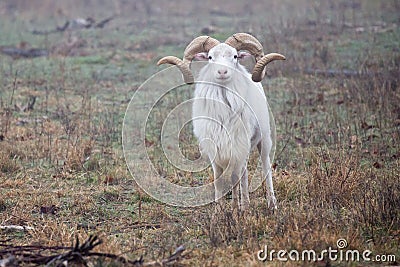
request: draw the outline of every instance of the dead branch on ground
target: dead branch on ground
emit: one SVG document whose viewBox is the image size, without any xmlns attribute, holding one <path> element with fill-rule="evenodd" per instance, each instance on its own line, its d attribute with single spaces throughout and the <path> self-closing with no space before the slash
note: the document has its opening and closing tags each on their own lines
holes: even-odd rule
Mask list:
<svg viewBox="0 0 400 267">
<path fill-rule="evenodd" d="M 47 266 L 64 266 L 73 263 L 88 266 L 88 258 L 94 257 L 114 260 L 126 266 L 167 266 L 180 260 L 185 249 L 184 246 L 180 246 L 167 258 L 145 263 L 142 256 L 138 259 L 134 260 L 130 260 L 124 257 L 115 254 L 98 252 L 92 250 L 103 242 L 96 236 L 90 236 L 82 245 L 77 237 L 73 247 L 53 246 L 27 245 L 29 246 L 15 246 L 6 244 L 11 240 L 0 242 L 0 267 L 17 266 L 22 264 L 26 264 L 32 266 L 46 265 Z"/>
<path fill-rule="evenodd" d="M 63 32 L 67 30 L 84 29 L 93 28 L 102 28 L 109 22 L 114 19 L 114 16 L 113 16 L 106 18 L 97 23 L 96 23 L 94 19 L 90 18 L 85 19 L 81 18 L 74 19 L 69 21 L 66 21 L 63 26 L 56 26 L 54 29 L 50 30 L 34 30 L 33 29 L 32 34 L 37 35 L 46 35 L 61 32 Z"/>
</svg>

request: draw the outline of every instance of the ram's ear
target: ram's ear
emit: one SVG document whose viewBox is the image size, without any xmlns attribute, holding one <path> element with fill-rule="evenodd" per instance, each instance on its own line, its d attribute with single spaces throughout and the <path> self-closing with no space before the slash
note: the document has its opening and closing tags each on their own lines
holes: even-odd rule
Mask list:
<svg viewBox="0 0 400 267">
<path fill-rule="evenodd" d="M 244 51 L 239 51 L 238 54 L 238 59 L 244 59 L 251 56 L 252 55 L 248 52 Z"/>
<path fill-rule="evenodd" d="M 202 53 L 197 53 L 194 57 L 194 59 L 201 61 L 207 61 L 208 59 L 208 54 L 205 52 L 200 52 Z"/>
</svg>

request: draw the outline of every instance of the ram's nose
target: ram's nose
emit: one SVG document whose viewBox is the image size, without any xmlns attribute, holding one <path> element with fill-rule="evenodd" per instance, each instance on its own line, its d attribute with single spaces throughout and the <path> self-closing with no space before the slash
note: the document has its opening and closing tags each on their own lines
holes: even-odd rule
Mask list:
<svg viewBox="0 0 400 267">
<path fill-rule="evenodd" d="M 226 75 L 228 72 L 228 70 L 226 69 L 220 69 L 216 72 L 218 72 L 218 74 L 222 75 Z"/>
</svg>

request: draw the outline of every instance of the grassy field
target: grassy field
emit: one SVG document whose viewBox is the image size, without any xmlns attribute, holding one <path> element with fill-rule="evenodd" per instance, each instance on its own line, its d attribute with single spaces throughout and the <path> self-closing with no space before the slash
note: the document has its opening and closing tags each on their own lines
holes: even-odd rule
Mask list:
<svg viewBox="0 0 400 267">
<path fill-rule="evenodd" d="M 397 262 L 343 262 L 324 260 L 316 263 L 291 261 L 288 265 L 321 266 L 400 265 L 400 2 L 396 0 L 309 1 L 269 0 L 246 3 L 236 1 L 228 5 L 222 1 L 119 1 L 32 1 L 10 1 L 0 2 L 0 48 L 40 48 L 50 52 L 47 57 L 25 58 L 0 54 L 0 226 L 15 225 L 28 226 L 34 229 L 21 231 L 0 229 L 0 251 L 6 245 L 72 246 L 77 236 L 82 241 L 95 234 L 104 242 L 94 250 L 123 256 L 132 260 L 142 257 L 145 264 L 167 258 L 177 247 L 184 245 L 185 249 L 180 258 L 172 263 L 178 266 L 264 266 L 268 263 L 257 260 L 257 252 L 265 246 L 272 250 L 314 250 L 319 252 L 330 247 L 335 248 L 338 238 L 347 239 L 349 250 L 371 250 L 373 255 L 395 255 Z M 277 211 L 267 209 L 264 187 L 251 194 L 251 209 L 246 216 L 234 217 L 229 208 L 215 216 L 213 204 L 189 209 L 169 206 L 153 199 L 139 189 L 127 169 L 123 155 L 121 135 L 123 118 L 129 101 L 139 86 L 162 67 L 156 66 L 157 60 L 166 55 L 182 56 L 185 45 L 195 37 L 206 33 L 221 40 L 236 32 L 250 32 L 262 41 L 266 51 L 283 53 L 288 60 L 269 65 L 267 78 L 262 82 L 275 118 L 277 137 L 273 176 L 278 203 Z M 165 159 L 159 145 L 159 124 L 155 122 L 145 139 L 151 158 L 159 173 L 174 182 L 193 186 L 211 179 L 211 170 L 196 174 L 174 170 Z M 102 28 L 78 29 L 39 35 L 31 31 L 49 31 L 76 17 L 91 17 L 98 22 L 111 16 L 112 20 Z M 188 128 L 181 140 L 188 156 L 197 154 L 194 137 Z M 121 262 L 112 259 L 89 257 L 89 266 L 123 266 Z M 175 102 L 168 102 L 160 113 L 170 110 Z M 182 92 L 177 98 L 187 99 L 190 93 Z M 276 260 L 267 264 L 279 266 L 283 263 Z M 216 228 L 209 225 L 212 220 L 217 220 Z"/>
</svg>

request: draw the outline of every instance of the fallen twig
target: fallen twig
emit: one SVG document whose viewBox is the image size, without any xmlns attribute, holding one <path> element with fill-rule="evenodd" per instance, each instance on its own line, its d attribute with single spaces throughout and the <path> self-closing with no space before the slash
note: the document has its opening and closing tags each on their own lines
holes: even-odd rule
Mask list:
<svg viewBox="0 0 400 267">
<path fill-rule="evenodd" d="M 155 261 L 144 263 L 143 262 L 142 266 L 165 266 L 171 264 L 176 261 L 180 258 L 185 249 L 183 245 L 181 245 L 175 250 L 173 254 L 167 258 L 159 261 Z"/>
<path fill-rule="evenodd" d="M 139 222 L 135 222 L 134 224 L 133 222 L 132 228 L 135 229 L 143 228 L 146 229 L 156 229 L 161 228 L 161 224 L 159 223 L 153 223 Z"/>
<path fill-rule="evenodd" d="M 46 35 L 52 33 L 62 32 L 66 30 L 70 24 L 70 23 L 68 20 L 64 25 L 60 27 L 58 25 L 55 29 L 46 31 L 33 30 L 32 33 L 32 34 L 39 35 Z"/>
<path fill-rule="evenodd" d="M 74 19 L 70 21 L 66 21 L 63 26 L 56 26 L 55 29 L 49 30 L 34 30 L 33 29 L 32 34 L 39 35 L 46 35 L 54 33 L 63 32 L 68 29 L 79 29 L 98 28 L 102 28 L 109 22 L 114 19 L 114 16 L 113 16 L 106 18 L 97 23 L 96 23 L 94 19 L 90 18 L 85 19 L 81 18 Z"/>
<path fill-rule="evenodd" d="M 35 228 L 27 226 L 11 225 L 3 225 L 5 226 L 0 225 L 0 230 L 14 230 L 21 231 L 32 230 Z"/>
<path fill-rule="evenodd" d="M 120 262 L 125 266 L 166 266 L 178 261 L 185 249 L 183 246 L 180 246 L 167 258 L 155 261 L 145 263 L 142 256 L 138 259 L 134 260 L 129 260 L 124 257 L 110 253 L 94 252 L 93 249 L 103 242 L 96 236 L 90 236 L 85 242 L 81 244 L 78 238 L 76 238 L 75 245 L 71 247 L 56 246 L 52 247 L 48 246 L 15 246 L 3 244 L 0 243 L 0 259 L 0 267 L 15 266 L 23 264 L 28 264 L 36 266 L 42 265 L 51 266 L 59 266 L 63 264 L 67 264 L 76 263 L 88 266 L 87 258 L 94 257 L 106 258 Z"/>
<path fill-rule="evenodd" d="M 11 47 L 5 47 L 1 49 L 1 51 L 2 53 L 13 57 L 14 58 L 18 58 L 22 57 L 27 58 L 32 58 L 36 57 L 47 56 L 49 55 L 49 51 L 45 49 L 41 49 L 35 48 L 26 49 Z"/>
<path fill-rule="evenodd" d="M 95 28 L 102 28 L 109 22 L 113 19 L 115 18 L 113 16 L 105 19 L 104 19 L 95 25 Z"/>
</svg>

